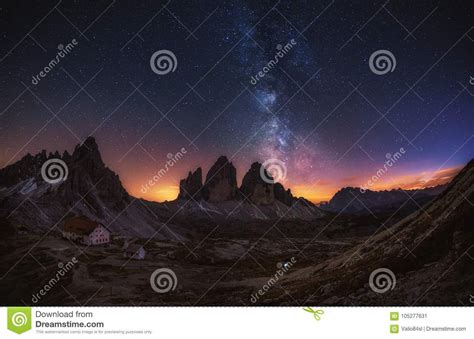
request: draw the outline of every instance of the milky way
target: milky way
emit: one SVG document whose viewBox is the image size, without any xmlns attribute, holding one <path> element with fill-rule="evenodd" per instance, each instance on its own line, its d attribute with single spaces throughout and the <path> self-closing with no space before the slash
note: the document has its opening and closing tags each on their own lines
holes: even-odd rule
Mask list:
<svg viewBox="0 0 474 339">
<path fill-rule="evenodd" d="M 408 3 L 376 2 L 314 1 L 281 2 L 263 1 L 202 1 L 184 6 L 176 1 L 141 3 L 132 2 L 90 3 L 86 6 L 75 2 L 63 2 L 37 1 L 23 7 L 12 1 L 3 3 L 0 11 L 1 21 L 0 124 L 1 166 L 14 162 L 27 153 L 71 149 L 89 135 L 96 137 L 106 164 L 118 173 L 127 190 L 132 194 L 154 200 L 172 199 L 176 196 L 179 179 L 200 165 L 205 173 L 220 155 L 226 155 L 236 164 L 240 181 L 252 162 L 278 159 L 285 164 L 287 175 L 282 181 L 295 192 L 316 201 L 325 200 L 341 187 L 364 184 L 386 162 L 386 156 L 404 148 L 407 152 L 378 183 L 379 188 L 439 183 L 447 180 L 474 156 L 473 86 L 468 83 L 474 72 L 473 63 L 472 3 L 465 3 L 470 9 L 443 3 L 419 2 L 415 7 Z M 168 153 L 174 153 L 184 146 L 189 152 L 145 197 L 138 188 L 166 162 Z M 160 76 L 150 68 L 150 57 L 159 50 L 169 50 L 176 56 L 177 68 L 168 74 Z M 370 56 L 378 50 L 389 50 L 397 60 L 393 71 L 379 76 L 369 66 Z M 74 38 L 79 44 L 36 85 L 31 80 L 58 54 L 58 46 L 66 44 Z M 446 176 L 438 174 L 447 169 L 455 171 Z M 427 175 L 437 180 L 420 180 Z"/>
</svg>

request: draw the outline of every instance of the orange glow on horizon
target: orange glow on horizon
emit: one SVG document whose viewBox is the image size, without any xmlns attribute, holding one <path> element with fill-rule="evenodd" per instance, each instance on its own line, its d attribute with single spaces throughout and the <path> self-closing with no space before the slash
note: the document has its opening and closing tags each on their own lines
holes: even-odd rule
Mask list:
<svg viewBox="0 0 474 339">
<path fill-rule="evenodd" d="M 294 186 L 291 190 L 293 195 L 297 197 L 302 197 L 316 204 L 330 200 L 339 189 L 335 187 L 323 187 L 315 185 L 307 186 L 301 185 L 299 186 Z"/>
<path fill-rule="evenodd" d="M 179 187 L 172 185 L 165 185 L 167 186 L 154 187 L 145 192 L 141 191 L 141 188 L 129 190 L 130 194 L 135 197 L 144 199 L 150 201 L 160 202 L 169 201 L 175 200 L 178 196 L 179 192 Z"/>
<path fill-rule="evenodd" d="M 463 167 L 452 167 L 447 169 L 428 171 L 389 177 L 390 176 L 382 177 L 371 186 L 365 186 L 367 189 L 375 191 L 397 189 L 399 188 L 408 190 L 425 188 L 445 184 L 451 181 Z M 296 197 L 302 197 L 316 204 L 330 200 L 336 192 L 343 188 L 348 186 L 359 187 L 366 185 L 366 178 L 357 180 L 356 178 L 351 178 L 351 183 L 344 180 L 334 181 L 328 180 L 322 181 L 318 184 L 306 185 L 296 185 L 292 186 L 290 182 L 284 186 L 291 189 L 292 193 Z M 173 182 L 163 182 L 159 183 L 143 192 L 143 186 L 138 179 L 139 184 L 128 182 L 124 184 L 125 188 L 132 196 L 150 201 L 162 202 L 175 200 L 179 193 L 179 187 Z"/>
<path fill-rule="evenodd" d="M 374 191 L 397 189 L 399 188 L 409 190 L 421 189 L 431 187 L 448 183 L 458 174 L 462 167 L 452 167 L 446 169 L 431 171 L 424 171 L 420 173 L 403 175 L 383 181 L 377 182 L 371 187 L 366 187 Z"/>
</svg>

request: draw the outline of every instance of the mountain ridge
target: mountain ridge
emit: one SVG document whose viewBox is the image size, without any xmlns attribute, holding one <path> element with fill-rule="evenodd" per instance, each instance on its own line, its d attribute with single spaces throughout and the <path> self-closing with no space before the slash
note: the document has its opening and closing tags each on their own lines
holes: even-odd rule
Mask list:
<svg viewBox="0 0 474 339">
<path fill-rule="evenodd" d="M 43 150 L 34 156 L 28 154 L 18 161 L 0 170 L 0 217 L 10 217 L 19 224 L 27 226 L 32 229 L 45 229 L 53 222 L 59 226 L 66 216 L 82 215 L 111 226 L 114 232 L 142 236 L 151 236 L 176 215 L 182 218 L 205 217 L 209 219 L 238 219 L 243 221 L 265 219 L 288 218 L 310 219 L 320 217 L 323 213 L 312 205 L 298 201 L 298 207 L 288 206 L 278 201 L 270 205 L 257 207 L 254 202 L 235 199 L 239 193 L 235 179 L 235 169 L 226 157 L 221 157 L 206 177 L 205 186 L 192 187 L 191 183 L 201 180 L 202 174 L 200 169 L 196 170 L 187 181 L 181 181 L 180 186 L 186 186 L 191 192 L 183 193 L 185 188 L 175 201 L 161 203 L 149 201 L 131 196 L 122 185 L 120 177 L 103 162 L 98 145 L 93 137 L 87 137 L 83 143 L 76 145 L 72 154 L 65 152 L 61 155 L 58 151 L 48 154 Z M 50 159 L 65 163 L 65 180 L 51 183 L 43 177 L 42 168 Z M 188 200 L 199 191 L 207 200 Z M 186 237 L 187 229 L 173 232 L 179 237 Z"/>
<path fill-rule="evenodd" d="M 104 169 L 110 171 L 109 177 L 115 176 L 117 182 L 112 184 L 126 203 L 131 198 L 136 198 L 129 194 L 120 181 L 120 177 L 103 162 L 95 137 L 87 137 L 83 143 L 76 145 L 71 155 L 66 149 L 61 156 L 60 151 L 50 152 L 43 150 L 34 155 L 28 153 L 19 160 L 0 169 L 0 187 L 9 187 L 23 180 L 33 177 L 38 177 L 43 163 L 51 159 L 62 159 L 67 165 L 70 161 L 83 157 L 95 159 L 89 162 L 90 169 Z M 198 167 L 195 171 L 189 171 L 188 176 L 179 182 L 179 192 L 176 199 L 185 199 L 204 200 L 214 202 L 230 200 L 241 200 L 255 192 L 247 192 L 244 183 L 238 188 L 234 165 L 224 156 L 220 156 L 209 170 L 203 183 L 202 167 Z M 357 213 L 370 208 L 370 204 L 355 206 L 351 204 L 344 209 L 350 199 L 354 197 L 351 192 L 359 198 L 365 195 L 391 193 L 416 193 L 414 200 L 419 197 L 423 204 L 430 200 L 426 197 L 433 197 L 440 193 L 449 184 L 445 184 L 416 190 L 409 190 L 397 189 L 376 191 L 366 190 L 362 193 L 362 188 L 349 186 L 341 188 L 327 203 L 318 206 L 324 210 L 334 212 L 339 212 L 343 210 L 347 213 Z M 315 206 L 312 202 L 303 197 L 294 197 L 289 188 L 285 189 L 281 183 L 273 182 L 273 198 L 289 206 L 300 200 L 304 201 L 307 205 Z M 263 201 L 253 200 L 257 205 L 261 203 L 265 204 L 265 200 L 272 202 L 272 197 L 262 197 Z M 253 162 L 246 175 L 254 171 L 251 166 L 261 166 L 260 162 Z M 222 187 L 222 179 L 229 181 L 230 187 Z M 261 179 L 257 186 L 268 186 Z M 217 193 L 219 189 L 229 190 L 227 193 Z M 398 203 L 401 199 L 385 203 L 385 205 L 393 202 Z M 259 181 L 254 174 L 253 179 Z M 209 195 L 214 190 L 214 196 Z M 240 190 L 244 186 L 244 193 Z M 219 198 L 218 194 L 224 194 Z"/>
<path fill-rule="evenodd" d="M 336 192 L 329 202 L 318 206 L 324 210 L 339 213 L 360 214 L 383 212 L 397 207 L 405 203 L 409 203 L 415 205 L 415 209 L 425 204 L 444 191 L 448 187 L 448 183 L 442 185 L 434 186 L 421 189 L 405 190 L 399 188 L 397 189 L 376 191 L 363 189 L 358 187 L 345 187 Z"/>
<path fill-rule="evenodd" d="M 390 227 L 382 227 L 363 243 L 333 258 L 321 262 L 317 265 L 298 269 L 282 279 L 285 290 L 299 302 L 308 302 L 305 285 L 321 286 L 311 297 L 312 302 L 324 305 L 408 305 L 459 305 L 459 300 L 465 300 L 472 292 L 471 288 L 474 281 L 474 267 L 471 262 L 474 257 L 474 229 L 471 224 L 474 217 L 474 158 L 456 176 L 448 185 L 444 191 L 421 209 L 411 214 Z M 369 286 L 370 274 L 380 268 L 392 271 L 394 277 L 383 284 L 394 287 L 385 294 L 375 293 Z"/>
<path fill-rule="evenodd" d="M 184 179 L 180 180 L 178 199 L 204 200 L 209 202 L 239 200 L 238 201 L 244 200 L 249 201 L 259 206 L 270 205 L 278 201 L 290 207 L 295 203 L 302 200 L 308 206 L 315 207 L 315 205 L 305 198 L 299 197 L 294 197 L 290 189 L 285 189 L 281 183 L 276 182 L 266 170 L 260 162 L 254 162 L 244 176 L 240 187 L 237 186 L 236 170 L 232 163 L 228 161 L 227 156 L 221 156 L 211 167 L 206 176 L 206 180 L 202 183 L 202 171 L 200 166 L 194 171 L 189 171 L 188 176 Z"/>
</svg>

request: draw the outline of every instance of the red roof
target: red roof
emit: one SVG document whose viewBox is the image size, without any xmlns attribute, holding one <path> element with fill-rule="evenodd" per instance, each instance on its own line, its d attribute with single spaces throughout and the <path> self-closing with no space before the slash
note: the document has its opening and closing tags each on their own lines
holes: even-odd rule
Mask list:
<svg viewBox="0 0 474 339">
<path fill-rule="evenodd" d="M 82 235 L 87 235 L 93 232 L 97 227 L 101 225 L 100 223 L 93 221 L 88 218 L 84 216 L 77 217 L 67 218 L 64 224 L 64 229 L 66 232 L 70 232 Z"/>
</svg>

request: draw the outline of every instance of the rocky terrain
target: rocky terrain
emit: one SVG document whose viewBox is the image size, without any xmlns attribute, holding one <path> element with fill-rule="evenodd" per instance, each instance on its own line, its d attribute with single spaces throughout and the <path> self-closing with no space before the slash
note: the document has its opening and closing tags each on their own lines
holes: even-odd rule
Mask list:
<svg viewBox="0 0 474 339">
<path fill-rule="evenodd" d="M 232 163 L 224 156 L 221 156 L 208 172 L 204 184 L 202 182 L 202 171 L 199 167 L 195 172 L 189 172 L 187 178 L 180 181 L 180 191 L 177 199 L 200 201 L 204 201 L 212 203 L 219 203 L 231 201 L 242 201 L 260 206 L 273 205 L 279 202 L 284 205 L 291 207 L 299 200 L 303 205 L 317 211 L 316 206 L 304 198 L 297 198 L 293 196 L 290 189 L 285 189 L 282 184 L 275 182 L 268 172 L 262 168 L 262 164 L 255 162 L 244 176 L 240 189 L 237 184 L 236 170 Z M 262 177 L 261 172 L 263 172 L 265 180 Z"/>
<path fill-rule="evenodd" d="M 440 195 L 426 206 L 390 227 L 381 227 L 362 244 L 351 249 L 345 253 L 316 266 L 303 268 L 286 277 L 284 284 L 293 297 L 300 302 L 305 301 L 308 295 L 303 291 L 308 284 L 322 287 L 311 299 L 317 303 L 345 305 L 461 305 L 468 303 L 474 284 L 474 230 L 472 221 L 474 217 L 474 160 L 471 160 Z M 369 274 L 380 267 L 391 269 L 396 277 L 396 284 L 393 289 L 383 294 L 374 293 L 368 286 Z"/>
<path fill-rule="evenodd" d="M 470 162 L 445 189 L 406 217 L 377 210 L 378 198 L 363 203 L 374 207 L 373 213 L 337 213 L 330 210 L 323 211 L 304 199 L 294 197 L 291 192 L 280 184 L 266 181 L 260 176 L 261 164 L 255 162 L 244 176 L 241 187 L 237 186 L 235 166 L 225 157 L 220 157 L 208 172 L 204 181 L 202 170 L 198 168 L 181 181 L 179 197 L 175 201 L 163 203 L 150 202 L 132 197 L 123 188 L 117 175 L 104 164 L 95 140 L 89 137 L 82 145 L 78 145 L 72 154 L 64 153 L 29 155 L 0 171 L 0 249 L 2 256 L 0 267 L 0 301 L 2 305 L 23 304 L 54 305 L 254 305 L 461 305 L 467 303 L 474 284 L 473 254 L 474 232 L 472 226 L 474 214 L 474 161 Z M 62 238 L 61 229 L 65 218 L 73 215 L 83 215 L 106 224 L 113 232 L 113 242 L 106 246 L 87 247 Z M 53 184 L 45 182 L 40 173 L 43 162 L 53 158 L 61 158 L 67 165 L 69 171 L 67 181 Z M 150 286 L 150 276 L 158 268 L 169 268 L 177 275 L 176 289 L 164 294 L 156 293 Z M 380 268 L 389 269 L 394 275 L 393 288 L 378 294 L 372 289 L 369 282 L 371 273 Z M 35 301 L 33 296 L 56 275 L 59 268 L 74 257 L 79 261 L 46 295 Z M 131 237 L 148 251 L 145 260 L 127 260 L 122 254 L 123 241 Z M 275 274 L 293 257 L 296 263 L 275 281 Z M 271 286 L 257 298 L 252 298 L 273 280 Z"/>
<path fill-rule="evenodd" d="M 83 144 L 76 146 L 72 155 L 65 151 L 62 156 L 58 152 L 48 154 L 44 151 L 34 156 L 28 154 L 17 162 L 0 170 L 0 216 L 33 232 L 44 231 L 53 226 L 60 228 L 65 218 L 76 215 L 83 215 L 106 225 L 115 233 L 122 235 L 145 237 L 153 235 L 165 239 L 174 238 L 164 230 L 173 228 L 174 233 L 181 238 L 186 238 L 188 233 L 193 231 L 183 229 L 169 220 L 199 217 L 222 219 L 236 219 L 249 221 L 253 219 L 269 219 L 278 217 L 311 219 L 321 217 L 323 212 L 303 198 L 297 206 L 292 206 L 297 200 L 279 184 L 269 186 L 273 198 L 273 186 L 280 190 L 277 194 L 278 199 L 273 199 L 262 205 L 258 200 L 246 198 L 237 187 L 235 167 L 224 156 L 220 157 L 207 174 L 205 184 L 202 183 L 202 172 L 200 168 L 180 182 L 180 191 L 177 201 L 162 204 L 135 198 L 129 195 L 123 187 L 118 176 L 104 164 L 96 141 L 92 138 L 87 138 Z M 68 175 L 65 181 L 52 184 L 44 181 L 41 175 L 42 164 L 51 159 L 61 159 L 67 165 Z M 166 222 L 167 228 L 160 227 Z"/>
</svg>

